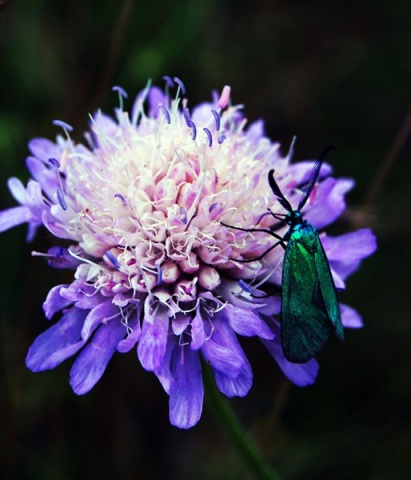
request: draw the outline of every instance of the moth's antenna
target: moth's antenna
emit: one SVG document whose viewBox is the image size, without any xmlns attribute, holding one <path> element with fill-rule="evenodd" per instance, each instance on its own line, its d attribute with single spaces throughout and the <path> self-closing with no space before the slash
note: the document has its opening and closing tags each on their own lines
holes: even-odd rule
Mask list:
<svg viewBox="0 0 411 480">
<path fill-rule="evenodd" d="M 317 181 L 320 171 L 322 165 L 324 161 L 325 157 L 329 151 L 335 148 L 335 147 L 331 145 L 324 148 L 319 157 L 314 164 L 308 181 L 302 188 L 303 192 L 298 205 L 297 212 L 301 210 L 307 201 L 309 196 L 311 193 Z"/>
<path fill-rule="evenodd" d="M 269 171 L 268 178 L 269 184 L 274 194 L 275 195 L 276 195 L 279 202 L 286 210 L 290 212 L 293 210 L 290 204 L 283 195 L 274 178 L 274 171 L 273 169 Z"/>
</svg>

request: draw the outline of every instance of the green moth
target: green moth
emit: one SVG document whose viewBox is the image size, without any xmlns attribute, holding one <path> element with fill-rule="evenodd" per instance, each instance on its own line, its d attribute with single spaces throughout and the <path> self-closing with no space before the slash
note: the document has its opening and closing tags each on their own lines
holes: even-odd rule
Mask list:
<svg viewBox="0 0 411 480">
<path fill-rule="evenodd" d="M 303 193 L 295 210 L 281 192 L 274 177 L 274 170 L 269 171 L 268 177 L 269 185 L 281 205 L 289 212 L 285 215 L 271 213 L 274 217 L 286 223 L 290 227 L 284 236 L 276 245 L 281 244 L 285 249 L 282 278 L 281 339 L 284 356 L 292 363 L 304 363 L 317 354 L 323 347 L 334 330 L 340 340 L 344 340 L 344 335 L 337 295 L 328 261 L 317 231 L 308 221 L 304 220 L 301 211 L 308 199 L 317 181 L 324 158 L 331 147 L 327 147 L 322 153 L 314 165 L 308 182 L 303 188 Z M 280 237 L 271 230 L 271 236 Z"/>
</svg>

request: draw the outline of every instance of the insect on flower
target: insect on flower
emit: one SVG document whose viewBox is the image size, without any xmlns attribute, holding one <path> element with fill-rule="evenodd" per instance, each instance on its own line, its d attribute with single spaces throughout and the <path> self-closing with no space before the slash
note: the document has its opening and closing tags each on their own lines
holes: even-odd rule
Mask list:
<svg viewBox="0 0 411 480">
<path fill-rule="evenodd" d="M 287 242 L 283 266 L 281 326 L 282 347 L 285 357 L 290 361 L 296 363 L 302 363 L 307 361 L 318 353 L 323 347 L 334 329 L 339 340 L 345 339 L 340 314 L 340 309 L 329 264 L 317 231 L 309 222 L 303 219 L 301 212 L 317 181 L 325 155 L 331 147 L 327 147 L 315 163 L 309 180 L 303 189 L 303 193 L 295 211 L 279 189 L 274 177 L 274 170 L 270 170 L 268 177 L 270 186 L 282 206 L 289 212 L 283 220 L 289 227 L 283 239 Z M 278 214 L 272 214 L 276 218 L 283 218 Z"/>
</svg>

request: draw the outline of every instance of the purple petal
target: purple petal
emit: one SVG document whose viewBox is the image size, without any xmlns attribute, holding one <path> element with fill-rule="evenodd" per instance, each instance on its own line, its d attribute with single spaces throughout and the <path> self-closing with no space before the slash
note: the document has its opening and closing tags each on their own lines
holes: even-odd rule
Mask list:
<svg viewBox="0 0 411 480">
<path fill-rule="evenodd" d="M 166 350 L 164 355 L 163 360 L 159 368 L 157 368 L 154 372 L 164 389 L 167 394 L 170 394 L 171 387 L 174 381 L 173 375 L 171 371 L 171 359 L 174 348 L 179 348 L 178 343 L 178 338 L 175 336 L 170 336 L 167 343 Z"/>
<path fill-rule="evenodd" d="M 73 355 L 83 346 L 85 342 L 81 340 L 81 329 L 87 312 L 74 308 L 60 318 L 60 321 L 38 336 L 30 348 L 26 360 L 26 366 L 34 372 L 37 372 L 54 368 L 67 358 Z"/>
<path fill-rule="evenodd" d="M 166 108 L 168 104 L 168 100 L 166 96 L 161 89 L 155 86 L 152 86 L 149 91 L 148 95 L 149 111 L 149 116 L 153 118 L 157 118 L 159 113 L 159 106 L 162 106 Z"/>
<path fill-rule="evenodd" d="M 61 148 L 53 142 L 47 139 L 38 137 L 34 138 L 29 142 L 28 147 L 32 154 L 36 157 L 45 162 L 47 162 L 49 158 L 54 157 L 60 157 L 61 153 Z"/>
<path fill-rule="evenodd" d="M 196 313 L 194 317 L 191 322 L 191 341 L 190 346 L 192 350 L 196 350 L 200 349 L 203 345 L 205 340 L 205 335 L 203 321 L 201 314 L 201 308 L 197 308 Z"/>
<path fill-rule="evenodd" d="M 44 303 L 43 304 L 43 310 L 47 319 L 51 319 L 55 313 L 70 305 L 72 301 L 65 298 L 60 295 L 60 289 L 68 285 L 59 285 L 54 287 L 50 290 Z"/>
<path fill-rule="evenodd" d="M 264 323 L 258 315 L 249 310 L 235 307 L 229 304 L 227 304 L 223 310 L 230 326 L 237 334 L 248 337 L 257 335 L 258 336 L 265 339 L 274 339 L 274 332 Z"/>
<path fill-rule="evenodd" d="M 26 202 L 26 190 L 22 182 L 18 179 L 14 177 L 10 177 L 12 178 L 9 178 L 7 183 L 10 192 L 17 202 L 21 204 L 25 204 Z"/>
<path fill-rule="evenodd" d="M 359 328 L 363 327 L 363 322 L 361 317 L 356 310 L 349 306 L 344 304 L 340 304 L 341 316 L 342 322 L 344 327 L 349 328 Z"/>
<path fill-rule="evenodd" d="M 19 207 L 14 207 L 0 212 L 0 232 L 3 232 L 9 229 L 26 222 L 29 222 L 31 218 L 31 213 L 28 207 L 24 206 L 17 206 Z"/>
<path fill-rule="evenodd" d="M 322 228 L 336 220 L 344 210 L 346 206 L 344 196 L 353 186 L 354 182 L 352 180 L 344 179 L 337 180 L 329 177 L 319 184 L 315 194 L 315 203 L 307 209 L 305 217 L 309 223 L 313 224 L 318 229 Z"/>
<path fill-rule="evenodd" d="M 341 278 L 345 279 L 351 274 L 358 269 L 362 259 L 374 253 L 377 247 L 376 238 L 370 229 L 359 229 L 361 230 L 336 237 L 331 237 L 321 234 L 321 240 L 331 266 L 338 274 Z"/>
<path fill-rule="evenodd" d="M 112 299 L 109 299 L 92 309 L 88 314 L 84 322 L 84 325 L 81 334 L 83 339 L 86 340 L 90 337 L 93 331 L 102 323 L 106 324 L 115 323 L 110 320 L 114 317 L 119 316 L 120 312 L 118 307 L 112 303 Z"/>
<path fill-rule="evenodd" d="M 141 335 L 137 349 L 138 357 L 143 367 L 149 371 L 153 371 L 160 367 L 165 354 L 169 327 L 169 322 L 168 311 L 160 309 L 159 310 L 154 318 L 149 316 L 147 309 L 143 322 Z"/>
<path fill-rule="evenodd" d="M 173 352 L 171 362 L 171 368 L 173 375 L 173 381 L 170 392 L 169 409 L 170 420 L 171 424 L 177 427 L 186 429 L 195 425 L 199 420 L 201 416 L 203 403 L 204 391 L 200 361 L 198 353 L 186 347 L 176 347 Z"/>
<path fill-rule="evenodd" d="M 319 366 L 316 360 L 313 358 L 307 362 L 302 364 L 298 364 L 292 363 L 285 359 L 280 342 L 279 335 L 275 339 L 270 341 L 266 340 L 261 340 L 286 376 L 295 384 L 301 387 L 309 385 L 314 383 L 318 374 Z"/>
<path fill-rule="evenodd" d="M 56 174 L 52 169 L 47 167 L 45 163 L 41 160 L 35 157 L 30 156 L 26 160 L 26 165 L 32 176 L 32 177 L 42 185 L 42 189 L 47 196 L 51 199 L 55 193 L 58 187 L 58 182 Z"/>
<path fill-rule="evenodd" d="M 116 350 L 118 344 L 124 337 L 126 333 L 125 327 L 117 320 L 111 320 L 107 325 L 103 325 L 98 329 L 93 338 L 91 343 L 84 348 L 75 361 L 70 372 L 70 383 L 75 393 L 79 395 L 83 395 L 92 389 L 102 376 L 109 362 Z"/>
<path fill-rule="evenodd" d="M 138 312 L 133 313 L 133 317 L 131 321 L 130 319 L 127 324 L 129 333 L 128 333 L 127 337 L 120 341 L 117 348 L 118 352 L 125 353 L 131 350 L 135 345 L 139 339 L 141 334 L 140 318 L 140 311 L 136 311 Z"/>
<path fill-rule="evenodd" d="M 220 345 L 213 340 L 213 334 L 212 338 L 208 338 L 204 343 L 201 349 L 203 356 L 208 364 L 215 370 L 220 371 L 233 378 L 239 375 L 244 365 L 244 360 L 238 353 L 236 347 L 230 348 Z"/>
<path fill-rule="evenodd" d="M 235 334 L 231 328 L 224 320 L 224 316 L 220 314 L 215 316 L 215 328 L 210 339 L 206 340 L 202 349 L 202 353 L 207 362 L 211 365 L 214 371 L 214 375 L 217 385 L 221 392 L 230 397 L 235 396 L 243 396 L 247 394 L 252 384 L 252 372 L 251 367 L 239 343 Z M 220 358 L 225 355 L 226 359 Z"/>
</svg>

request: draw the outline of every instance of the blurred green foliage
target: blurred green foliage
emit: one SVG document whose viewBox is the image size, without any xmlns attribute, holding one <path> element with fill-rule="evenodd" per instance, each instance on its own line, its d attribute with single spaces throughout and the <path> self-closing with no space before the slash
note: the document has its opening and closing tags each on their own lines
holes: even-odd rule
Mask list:
<svg viewBox="0 0 411 480">
<path fill-rule="evenodd" d="M 354 176 L 358 185 L 349 197 L 349 209 L 337 227 L 344 231 L 356 228 L 356 216 L 402 128 L 404 132 L 390 168 L 381 176 L 381 187 L 364 222 L 378 234 L 379 250 L 350 281 L 341 299 L 358 309 L 364 317 L 365 329 L 348 332 L 344 347 L 332 342 L 319 357 L 321 368 L 317 385 L 302 390 L 289 384 L 257 340 L 243 342 L 256 374 L 253 389 L 245 399 L 232 400 L 232 404 L 265 453 L 286 479 L 408 479 L 411 471 L 411 387 L 410 362 L 411 326 L 408 301 L 411 221 L 410 214 L 411 171 L 409 134 L 406 120 L 411 108 L 411 3 L 407 0 L 393 2 L 371 1 L 212 1 L 146 2 L 97 0 L 60 2 L 41 0 L 0 1 L 0 208 L 14 205 L 5 183 L 11 175 L 27 180 L 24 161 L 27 142 L 34 136 L 54 137 L 57 131 L 50 123 L 55 117 L 75 124 L 77 133 L 87 123 L 87 114 L 99 106 L 110 112 L 117 100 L 110 87 L 121 84 L 132 98 L 150 79 L 161 84 L 163 74 L 178 75 L 186 84 L 191 106 L 210 97 L 210 91 L 231 84 L 234 103 L 244 103 L 249 120 L 265 118 L 267 134 L 287 148 L 294 133 L 298 136 L 296 158 L 312 158 L 329 142 L 338 146 L 330 159 L 338 176 Z M 143 371 L 133 354 L 115 356 L 102 380 L 88 396 L 76 398 L 68 384 L 69 362 L 55 370 L 35 375 L 24 367 L 25 353 L 36 335 L 48 328 L 40 306 L 51 286 L 71 280 L 66 272 L 51 270 L 38 259 L 30 257 L 30 250 L 46 250 L 50 238 L 43 234 L 31 245 L 24 244 L 24 226 L 1 235 L 2 300 L 1 305 L 1 471 L 6 479 L 72 479 L 92 477 L 102 479 L 251 479 L 244 466 L 206 410 L 199 425 L 187 432 L 169 426 L 167 396 L 154 376 Z"/>
</svg>

